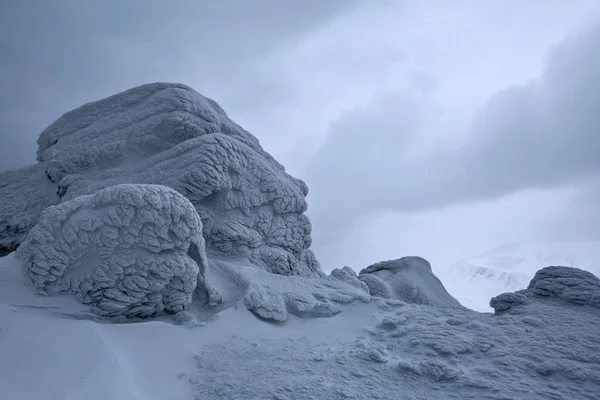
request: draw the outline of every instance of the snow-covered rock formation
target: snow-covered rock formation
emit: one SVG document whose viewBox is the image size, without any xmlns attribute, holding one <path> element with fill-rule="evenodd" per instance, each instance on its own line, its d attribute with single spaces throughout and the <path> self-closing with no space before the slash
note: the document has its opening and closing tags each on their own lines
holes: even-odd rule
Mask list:
<svg viewBox="0 0 600 400">
<path fill-rule="evenodd" d="M 362 270 L 358 278 L 368 286 L 370 295 L 390 299 L 397 299 L 408 303 L 428 305 L 439 307 L 462 308 L 461 304 L 447 292 L 442 283 L 433 273 L 430 263 L 422 257 L 410 256 L 394 260 L 380 262 L 372 265 Z"/>
<path fill-rule="evenodd" d="M 0 174 L 0 195 L 3 201 L 0 207 L 0 251 L 5 254 L 15 249 L 47 206 L 97 192 L 101 189 L 123 183 L 155 184 L 168 186 L 183 194 L 195 207 L 202 220 L 207 255 L 243 258 L 268 271 L 283 275 L 324 276 L 311 250 L 311 224 L 305 215 L 307 188 L 305 183 L 288 175 L 283 166 L 261 148 L 257 139 L 232 121 L 217 103 L 180 84 L 156 83 L 141 86 L 83 106 L 65 114 L 43 131 L 38 140 L 38 165 Z"/>
<path fill-rule="evenodd" d="M 16 254 L 24 261 L 26 281 L 46 295 L 71 293 L 98 314 L 107 317 L 150 317 L 162 312 L 177 313 L 189 308 L 194 290 L 198 290 L 210 305 L 217 305 L 222 300 L 206 279 L 207 261 L 202 234 L 202 224 L 192 204 L 181 194 L 165 186 L 151 185 L 116 185 L 99 191 L 92 195 L 84 195 L 48 208 L 42 213 L 38 223 L 31 230 Z"/>
<path fill-rule="evenodd" d="M 548 267 L 537 272 L 526 289 L 497 296 L 489 302 L 496 313 L 478 313 L 464 307 L 447 292 L 427 261 L 419 257 L 405 257 L 368 266 L 358 275 L 346 266 L 325 277 L 310 250 L 310 223 L 304 215 L 307 186 L 286 174 L 282 166 L 260 148 L 256 139 L 229 120 L 217 104 L 183 85 L 155 84 L 138 87 L 67 113 L 40 135 L 37 165 L 0 174 L 0 253 L 18 251 L 0 259 L 0 398 L 12 398 L 177 399 L 201 398 L 296 399 L 406 399 L 596 399 L 600 390 L 600 280 L 589 272 L 567 267 Z M 93 323 L 154 316 L 164 311 L 175 314 L 175 323 L 188 323 L 188 329 L 164 323 L 117 324 Z M 72 296 L 35 296 L 22 280 L 46 295 L 68 294 Z"/>
</svg>

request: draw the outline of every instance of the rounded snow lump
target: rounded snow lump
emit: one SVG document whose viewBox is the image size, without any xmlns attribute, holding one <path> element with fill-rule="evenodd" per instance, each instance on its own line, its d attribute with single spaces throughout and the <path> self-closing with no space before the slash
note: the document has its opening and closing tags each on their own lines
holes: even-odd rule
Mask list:
<svg viewBox="0 0 600 400">
<path fill-rule="evenodd" d="M 357 278 L 367 285 L 371 296 L 400 300 L 408 303 L 428 305 L 444 308 L 462 308 L 461 304 L 447 292 L 442 283 L 432 271 L 430 263 L 425 258 L 414 256 L 408 256 L 396 260 L 384 261 L 374 264 L 362 270 Z"/>
<path fill-rule="evenodd" d="M 214 302 L 216 295 L 206 280 L 207 263 L 201 221 L 193 206 L 185 197 L 174 190 L 161 185 L 138 185 L 124 184 L 109 187 L 91 195 L 81 196 L 46 209 L 41 215 L 38 223 L 30 231 L 17 253 L 24 263 L 26 280 L 42 293 L 50 295 L 64 293 L 74 294 L 83 304 L 89 304 L 95 313 L 109 317 L 148 317 L 162 312 L 175 313 L 185 310 L 191 303 L 194 290 L 204 291 L 202 297 Z"/>
</svg>

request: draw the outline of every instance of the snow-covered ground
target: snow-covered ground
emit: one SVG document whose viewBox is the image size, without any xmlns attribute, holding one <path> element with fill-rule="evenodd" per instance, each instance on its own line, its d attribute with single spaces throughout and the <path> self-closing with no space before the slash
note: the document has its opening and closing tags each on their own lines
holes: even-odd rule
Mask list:
<svg viewBox="0 0 600 400">
<path fill-rule="evenodd" d="M 505 292 L 510 292 L 525 289 L 537 270 L 551 265 L 575 267 L 600 275 L 600 241 L 535 241 L 508 243 L 486 253 L 435 270 L 436 274 L 442 281 L 449 292 L 465 306 L 478 311 L 491 312 L 489 301 L 492 297 Z"/>
<path fill-rule="evenodd" d="M 346 305 L 341 313 L 329 318 L 301 318 L 291 315 L 282 323 L 265 322 L 240 305 L 223 311 L 210 321 L 192 326 L 174 325 L 167 320 L 125 324 L 102 323 L 73 297 L 39 297 L 24 285 L 21 266 L 12 254 L 0 259 L 0 398 L 4 400 L 114 399 L 118 400 L 201 399 L 444 399 L 595 399 L 600 390 L 600 314 L 597 307 L 570 304 L 554 298 L 537 300 L 517 310 L 499 315 L 478 313 L 461 309 L 447 309 L 374 298 L 370 303 L 356 302 Z"/>
</svg>

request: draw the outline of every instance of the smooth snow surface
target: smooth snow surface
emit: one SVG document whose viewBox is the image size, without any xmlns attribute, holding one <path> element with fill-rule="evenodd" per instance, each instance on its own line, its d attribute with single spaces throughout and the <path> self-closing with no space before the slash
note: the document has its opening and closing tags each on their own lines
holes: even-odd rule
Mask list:
<svg viewBox="0 0 600 400">
<path fill-rule="evenodd" d="M 442 281 L 449 292 L 464 305 L 477 311 L 488 312 L 492 311 L 489 304 L 489 299 L 502 293 L 525 289 L 538 269 L 553 265 L 576 267 L 600 275 L 600 242 L 594 241 L 574 242 L 560 241 L 507 243 L 487 253 L 434 270 L 436 274 Z"/>
<path fill-rule="evenodd" d="M 83 303 L 88 305 L 99 315 L 110 317 L 149 317 L 163 312 L 178 313 L 190 307 L 194 289 L 204 292 L 209 302 L 219 302 L 218 296 L 206 281 L 207 261 L 202 234 L 202 224 L 193 206 L 184 196 L 166 186 L 150 185 L 117 185 L 99 191 L 92 195 L 81 196 L 46 209 L 16 253 L 25 262 L 25 274 L 27 282 L 40 292 L 49 295 L 72 293 Z"/>
<path fill-rule="evenodd" d="M 107 187 L 125 183 L 165 185 L 178 191 L 191 201 L 201 218 L 209 257 L 243 257 L 259 267 L 281 275 L 324 276 L 311 249 L 311 225 L 305 213 L 308 189 L 305 183 L 288 175 L 283 166 L 262 149 L 256 138 L 229 119 L 218 104 L 182 84 L 156 83 L 140 86 L 83 106 L 65 114 L 43 131 L 38 140 L 38 165 L 0 174 L 2 202 L 0 206 L 0 252 L 12 251 L 36 222 L 38 216 L 48 205 L 63 201 L 90 194 Z M 41 176 L 47 179 L 43 186 L 33 183 Z M 30 197 L 25 204 L 21 204 L 19 198 Z M 21 215 L 17 220 L 11 216 L 16 212 Z"/>
<path fill-rule="evenodd" d="M 390 299 L 395 299 L 414 304 L 432 305 L 438 307 L 462 307 L 460 303 L 447 292 L 442 283 L 433 273 L 430 263 L 422 257 L 411 256 L 398 259 L 376 263 L 360 271 L 359 279 L 368 285 L 370 295 Z"/>
<path fill-rule="evenodd" d="M 0 260 L 0 398 L 8 400 L 42 399 L 47 400 L 82 399 L 114 400 L 267 399 L 424 399 L 597 399 L 600 392 L 600 314 L 597 307 L 564 300 L 562 296 L 546 296 L 530 291 L 527 303 L 498 314 L 482 314 L 463 309 L 435 307 L 375 298 L 369 303 L 358 302 L 343 306 L 341 312 L 330 318 L 301 318 L 290 315 L 285 322 L 269 323 L 255 317 L 243 307 L 234 307 L 218 314 L 204 324 L 181 326 L 155 321 L 132 324 L 104 324 L 91 321 L 83 308 L 68 296 L 38 297 L 25 289 L 18 261 L 11 255 Z M 599 295 L 590 277 L 562 271 L 587 289 L 586 293 Z M 545 274 L 545 281 L 551 284 L 553 274 Z"/>
</svg>

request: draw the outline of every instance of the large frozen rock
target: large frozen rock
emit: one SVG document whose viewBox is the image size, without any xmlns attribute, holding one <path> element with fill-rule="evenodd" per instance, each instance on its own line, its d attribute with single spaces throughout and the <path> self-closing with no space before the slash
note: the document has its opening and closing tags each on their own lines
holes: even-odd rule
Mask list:
<svg viewBox="0 0 600 400">
<path fill-rule="evenodd" d="M 399 300 L 409 303 L 451 308 L 462 308 L 461 304 L 447 292 L 440 280 L 433 273 L 430 263 L 422 257 L 410 256 L 394 260 L 376 263 L 362 270 L 358 278 L 367 285 L 372 296 Z"/>
<path fill-rule="evenodd" d="M 155 185 L 118 185 L 47 208 L 16 253 L 24 261 L 26 281 L 45 295 L 72 294 L 98 314 L 107 317 L 147 317 L 163 312 L 176 313 L 186 310 L 192 302 L 194 290 L 211 305 L 217 305 L 222 300 L 206 279 L 207 259 L 204 250 L 201 221 L 193 206 L 184 196 L 167 187 Z"/>
<path fill-rule="evenodd" d="M 195 207 L 203 222 L 203 232 L 209 257 L 241 257 L 268 271 L 283 275 L 324 276 L 311 250 L 311 225 L 304 213 L 307 207 L 305 200 L 308 191 L 305 183 L 288 175 L 282 166 L 263 150 L 255 137 L 230 120 L 218 104 L 182 84 L 156 83 L 134 88 L 99 101 L 87 104 L 63 115 L 40 134 L 37 158 L 41 166 L 31 167 L 31 175 L 47 177 L 46 200 L 26 206 L 16 202 L 0 205 L 0 241 L 8 252 L 22 241 L 27 230 L 35 224 L 38 215 L 47 205 L 60 201 L 51 197 L 58 195 L 61 202 L 92 193 L 110 186 L 125 183 L 159 184 L 173 188 L 187 197 Z M 6 187 L 0 187 L 1 193 L 12 192 L 16 200 L 32 191 L 12 179 Z M 11 216 L 15 211 L 26 216 L 18 230 L 12 229 Z M 27 171 L 21 173 L 23 179 L 30 180 Z M 0 177 L 0 183 L 6 181 L 4 172 Z"/>
</svg>

